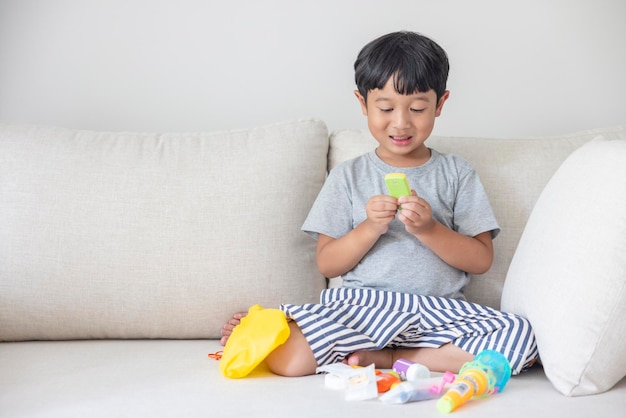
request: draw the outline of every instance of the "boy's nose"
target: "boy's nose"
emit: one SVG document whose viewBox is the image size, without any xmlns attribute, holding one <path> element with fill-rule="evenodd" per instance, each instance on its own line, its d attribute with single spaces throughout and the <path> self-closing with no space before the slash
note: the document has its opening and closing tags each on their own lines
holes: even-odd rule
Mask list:
<svg viewBox="0 0 626 418">
<path fill-rule="evenodd" d="M 396 117 L 394 121 L 395 126 L 394 127 L 399 129 L 403 129 L 409 127 L 410 125 L 410 117 L 409 112 L 405 111 L 399 111 L 396 113 Z"/>
</svg>

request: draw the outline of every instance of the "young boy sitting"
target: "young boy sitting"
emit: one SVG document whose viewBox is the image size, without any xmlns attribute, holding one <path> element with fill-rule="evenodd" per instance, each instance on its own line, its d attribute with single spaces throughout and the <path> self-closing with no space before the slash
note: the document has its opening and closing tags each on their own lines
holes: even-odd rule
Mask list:
<svg viewBox="0 0 626 418">
<path fill-rule="evenodd" d="M 537 357 L 536 343 L 529 322 L 523 318 L 466 301 L 463 292 L 471 274 L 482 274 L 490 268 L 493 258 L 492 240 L 500 230 L 482 185 L 474 169 L 463 158 L 439 153 L 425 145 L 449 95 L 446 88 L 449 66 L 445 51 L 429 38 L 410 32 L 394 32 L 375 39 L 362 49 L 355 63 L 356 94 L 371 133 L 379 145 L 374 151 L 340 164 L 331 171 L 302 228 L 317 241 L 317 262 L 320 272 L 327 277 L 343 276 L 343 287 L 323 290 L 320 304 L 295 305 L 285 304 L 280 307 L 289 319 L 290 337 L 265 358 L 270 370 L 280 375 L 295 376 L 313 374 L 318 366 L 340 361 L 353 365 L 376 364 L 376 368 L 390 368 L 396 359 L 403 358 L 425 365 L 431 370 L 458 372 L 462 365 L 484 349 L 497 350 L 507 356 L 514 375 L 530 366 Z M 387 173 L 404 173 L 412 187 L 411 195 L 395 198 L 388 195 L 384 179 Z M 244 314 L 238 313 L 222 329 L 223 345 Z"/>
</svg>

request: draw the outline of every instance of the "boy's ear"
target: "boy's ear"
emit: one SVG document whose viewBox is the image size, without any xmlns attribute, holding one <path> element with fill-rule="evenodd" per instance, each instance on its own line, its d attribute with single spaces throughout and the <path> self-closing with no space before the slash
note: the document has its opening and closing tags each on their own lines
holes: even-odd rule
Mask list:
<svg viewBox="0 0 626 418">
<path fill-rule="evenodd" d="M 440 98 L 437 104 L 436 111 L 435 117 L 436 115 L 436 117 L 440 116 L 444 104 L 449 97 L 450 93 L 447 89 L 442 96 Z"/>
<path fill-rule="evenodd" d="M 367 116 L 367 105 L 366 100 L 357 89 L 356 91 L 355 89 L 354 93 L 359 102 L 360 103 L 363 115 Z"/>
</svg>

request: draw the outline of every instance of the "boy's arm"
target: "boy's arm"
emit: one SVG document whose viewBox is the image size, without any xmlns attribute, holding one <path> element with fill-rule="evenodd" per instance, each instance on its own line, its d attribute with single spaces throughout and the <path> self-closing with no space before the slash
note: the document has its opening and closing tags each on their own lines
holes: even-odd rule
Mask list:
<svg viewBox="0 0 626 418">
<path fill-rule="evenodd" d="M 320 233 L 317 245 L 317 263 L 319 271 L 326 277 L 330 278 L 340 276 L 354 268 L 376 242 L 382 234 L 387 232 L 389 223 L 395 218 L 397 207 L 397 199 L 384 195 L 377 195 L 369 199 L 366 205 L 367 218 L 360 224 L 345 235 L 336 239 Z"/>
<path fill-rule="evenodd" d="M 448 264 L 458 269 L 471 274 L 482 274 L 489 270 L 493 261 L 493 247 L 491 233 L 487 231 L 472 237 L 466 236 L 450 229 L 437 221 L 433 228 L 422 234 L 416 234 L 416 237 Z"/>
<path fill-rule="evenodd" d="M 401 197 L 397 202 L 403 205 L 398 218 L 405 224 L 406 229 L 448 264 L 460 270 L 473 274 L 483 274 L 490 268 L 493 261 L 493 248 L 491 232 L 487 231 L 472 237 L 461 234 L 447 227 L 434 219 L 430 205 L 423 199 L 414 195 L 407 197 Z"/>
</svg>

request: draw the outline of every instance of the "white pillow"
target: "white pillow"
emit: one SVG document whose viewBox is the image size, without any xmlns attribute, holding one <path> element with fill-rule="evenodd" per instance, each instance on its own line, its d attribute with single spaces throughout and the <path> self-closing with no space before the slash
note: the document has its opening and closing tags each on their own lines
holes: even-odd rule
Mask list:
<svg viewBox="0 0 626 418">
<path fill-rule="evenodd" d="M 502 309 L 519 314 L 529 319 L 535 330 L 540 356 L 546 375 L 558 391 L 567 396 L 591 395 L 608 390 L 626 375 L 626 140 L 607 141 L 597 138 L 570 155 L 547 184 L 531 214 L 509 269 L 502 295 Z"/>
</svg>

